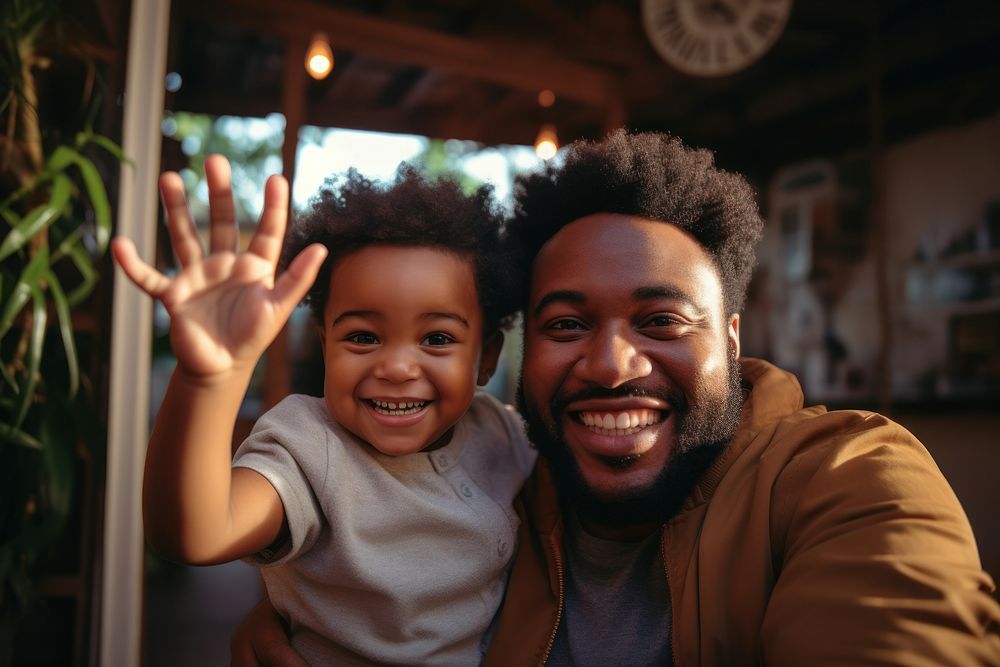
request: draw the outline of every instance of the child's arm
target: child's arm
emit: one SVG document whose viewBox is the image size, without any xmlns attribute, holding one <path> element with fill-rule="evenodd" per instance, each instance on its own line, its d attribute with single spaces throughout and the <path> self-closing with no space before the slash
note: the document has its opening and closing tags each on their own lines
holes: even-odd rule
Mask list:
<svg viewBox="0 0 1000 667">
<path fill-rule="evenodd" d="M 170 340 L 178 362 L 157 417 L 147 452 L 143 494 L 143 511 L 147 537 L 156 550 L 169 558 L 193 564 L 218 563 L 249 555 L 271 544 L 281 534 L 284 518 L 280 497 L 266 479 L 252 470 L 231 467 L 231 445 L 234 423 L 255 364 L 314 281 L 327 250 L 316 244 L 300 253 L 281 277 L 274 280 L 287 217 L 288 185 L 282 177 L 272 177 L 266 184 L 264 210 L 259 224 L 246 252 L 235 254 L 237 239 L 228 161 L 219 156 L 209 156 L 205 164 L 210 196 L 211 254 L 204 256 L 187 212 L 182 180 L 175 172 L 162 175 L 160 183 L 171 239 L 182 270 L 170 279 L 140 260 L 131 241 L 120 237 L 113 242 L 113 255 L 130 280 L 151 296 L 161 300 L 171 316 Z"/>
</svg>

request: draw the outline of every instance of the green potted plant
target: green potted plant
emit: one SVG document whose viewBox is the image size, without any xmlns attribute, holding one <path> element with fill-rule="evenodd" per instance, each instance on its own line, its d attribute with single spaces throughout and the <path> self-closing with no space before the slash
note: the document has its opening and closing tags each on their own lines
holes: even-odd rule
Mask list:
<svg viewBox="0 0 1000 667">
<path fill-rule="evenodd" d="M 94 403 L 86 376 L 81 374 L 72 309 L 83 302 L 93 290 L 98 274 L 95 263 L 105 251 L 111 232 L 111 209 L 105 184 L 94 158 L 123 160 L 117 145 L 90 130 L 91 120 L 84 120 L 79 128 L 41 127 L 36 74 L 50 64 L 53 53 L 64 54 L 59 48 L 60 3 L 50 0 L 7 0 L 0 5 L 0 76 L 6 85 L 0 96 L 0 665 L 10 662 L 12 641 L 9 636 L 16 618 L 26 609 L 32 595 L 32 565 L 61 537 L 74 499 L 74 470 L 82 438 L 96 426 Z"/>
</svg>

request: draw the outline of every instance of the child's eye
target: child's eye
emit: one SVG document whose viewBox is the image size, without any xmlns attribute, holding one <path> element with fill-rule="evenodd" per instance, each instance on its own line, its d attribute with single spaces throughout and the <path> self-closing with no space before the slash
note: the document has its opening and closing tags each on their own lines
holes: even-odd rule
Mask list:
<svg viewBox="0 0 1000 667">
<path fill-rule="evenodd" d="M 425 337 L 422 342 L 423 345 L 434 346 L 443 346 L 455 342 L 455 339 L 448 335 L 440 332 L 435 332 Z"/>
<path fill-rule="evenodd" d="M 375 345 L 379 343 L 378 338 L 373 334 L 369 332 L 355 332 L 346 337 L 345 340 L 362 345 Z"/>
<path fill-rule="evenodd" d="M 549 324 L 549 328 L 553 330 L 566 331 L 582 330 L 583 326 L 579 321 L 573 319 L 563 318 L 555 321 Z"/>
</svg>

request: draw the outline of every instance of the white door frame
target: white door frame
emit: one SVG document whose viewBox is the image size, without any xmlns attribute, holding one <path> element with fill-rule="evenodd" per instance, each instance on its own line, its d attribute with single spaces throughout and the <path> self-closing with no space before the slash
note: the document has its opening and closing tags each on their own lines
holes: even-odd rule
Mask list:
<svg viewBox="0 0 1000 667">
<path fill-rule="evenodd" d="M 149 434 L 149 394 L 152 321 L 151 301 L 117 271 L 114 280 L 110 361 L 110 383 L 103 555 L 101 562 L 101 614 L 99 662 L 102 667 L 116 667 L 142 664 L 141 643 L 143 627 L 143 531 L 141 517 L 141 486 L 144 455 Z M 120 172 L 117 233 L 133 239 L 141 256 L 149 262 L 155 253 L 161 137 L 170 1 L 166 0 L 132 0 L 124 96 L 122 148 L 134 165 L 123 164 Z"/>
</svg>

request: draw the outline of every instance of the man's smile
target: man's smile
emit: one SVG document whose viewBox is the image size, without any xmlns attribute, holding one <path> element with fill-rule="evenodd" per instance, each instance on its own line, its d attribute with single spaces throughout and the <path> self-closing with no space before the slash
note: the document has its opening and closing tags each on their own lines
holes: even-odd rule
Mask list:
<svg viewBox="0 0 1000 667">
<path fill-rule="evenodd" d="M 669 416 L 672 406 L 669 402 L 655 396 L 630 396 L 580 398 L 569 402 L 563 412 L 573 421 L 584 426 L 593 433 L 605 436 L 622 436 L 637 433 L 647 427 L 659 423 Z"/>
<path fill-rule="evenodd" d="M 601 435 L 631 435 L 648 426 L 660 421 L 663 417 L 662 412 L 646 409 L 626 410 L 614 412 L 590 411 L 582 411 L 572 415 L 580 422 L 594 432 Z"/>
<path fill-rule="evenodd" d="M 610 398 L 594 398 L 571 401 L 562 412 L 564 421 L 564 435 L 568 442 L 574 442 L 585 451 L 599 460 L 642 456 L 661 443 L 662 428 L 673 413 L 670 403 L 661 399 L 647 396 L 629 396 Z"/>
</svg>

